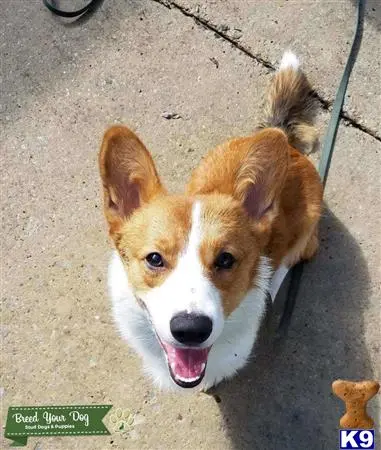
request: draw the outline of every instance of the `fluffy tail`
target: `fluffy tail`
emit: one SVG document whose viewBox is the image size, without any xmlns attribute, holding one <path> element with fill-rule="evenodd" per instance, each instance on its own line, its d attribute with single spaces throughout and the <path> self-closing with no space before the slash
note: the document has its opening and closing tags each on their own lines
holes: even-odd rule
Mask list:
<svg viewBox="0 0 381 450">
<path fill-rule="evenodd" d="M 265 118 L 258 128 L 276 127 L 281 128 L 288 134 L 289 144 L 301 151 L 309 151 L 313 149 L 317 141 L 317 131 L 314 125 L 315 118 L 317 111 L 317 103 L 315 99 L 312 95 L 312 88 L 306 76 L 300 69 L 300 64 L 298 59 L 292 52 L 285 52 L 281 61 L 280 66 L 271 83 L 268 94 L 268 98 L 265 107 L 264 116 Z"/>
</svg>

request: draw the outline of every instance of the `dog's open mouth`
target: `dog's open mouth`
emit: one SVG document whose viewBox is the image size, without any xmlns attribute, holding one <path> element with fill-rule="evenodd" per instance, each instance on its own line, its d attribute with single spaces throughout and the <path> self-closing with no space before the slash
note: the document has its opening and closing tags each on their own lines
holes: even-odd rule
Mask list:
<svg viewBox="0 0 381 450">
<path fill-rule="evenodd" d="M 184 388 L 191 388 L 197 386 L 202 380 L 205 374 L 208 355 L 211 347 L 203 349 L 197 348 L 180 348 L 161 342 L 161 344 L 165 352 L 169 368 L 170 374 L 175 383 Z"/>
<path fill-rule="evenodd" d="M 184 388 L 192 388 L 200 384 L 205 374 L 208 356 L 211 346 L 207 348 L 186 348 L 176 347 L 162 341 L 156 331 L 147 308 L 142 300 L 137 297 L 137 300 L 139 304 L 146 312 L 153 329 L 160 344 L 164 351 L 167 361 L 170 375 L 176 384 Z"/>
</svg>

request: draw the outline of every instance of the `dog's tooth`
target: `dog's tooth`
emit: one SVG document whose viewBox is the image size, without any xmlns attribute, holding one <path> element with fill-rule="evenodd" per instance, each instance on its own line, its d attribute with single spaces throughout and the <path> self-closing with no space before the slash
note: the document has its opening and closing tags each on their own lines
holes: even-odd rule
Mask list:
<svg viewBox="0 0 381 450">
<path fill-rule="evenodd" d="M 202 363 L 201 366 L 201 371 L 203 371 L 205 369 L 206 365 L 206 363 Z"/>
<path fill-rule="evenodd" d="M 189 378 L 185 378 L 178 376 L 176 376 L 176 379 L 183 382 L 189 382 L 187 383 L 193 382 L 199 379 L 199 377 Z"/>
<path fill-rule="evenodd" d="M 174 371 L 176 367 L 176 365 L 173 361 L 171 364 L 171 369 Z"/>
</svg>

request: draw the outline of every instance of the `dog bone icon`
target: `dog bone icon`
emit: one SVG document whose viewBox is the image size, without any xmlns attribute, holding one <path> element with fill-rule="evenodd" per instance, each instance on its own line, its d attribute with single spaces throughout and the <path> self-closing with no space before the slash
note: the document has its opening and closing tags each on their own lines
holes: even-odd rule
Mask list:
<svg viewBox="0 0 381 450">
<path fill-rule="evenodd" d="M 343 380 L 337 380 L 332 383 L 332 389 L 335 395 L 345 402 L 346 412 L 340 419 L 340 424 L 341 428 L 370 429 L 374 427 L 374 422 L 371 417 L 367 414 L 366 407 L 368 401 L 378 393 L 380 385 L 375 381 L 368 381 L 354 382 Z"/>
</svg>

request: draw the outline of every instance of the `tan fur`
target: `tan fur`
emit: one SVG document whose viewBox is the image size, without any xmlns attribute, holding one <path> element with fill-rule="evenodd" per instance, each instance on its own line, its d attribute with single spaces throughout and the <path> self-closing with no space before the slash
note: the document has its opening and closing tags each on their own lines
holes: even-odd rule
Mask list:
<svg viewBox="0 0 381 450">
<path fill-rule="evenodd" d="M 107 131 L 104 136 L 99 156 L 99 164 L 104 194 L 104 208 L 106 217 L 110 227 L 110 235 L 114 237 L 123 224 L 123 219 L 129 216 L 133 209 L 130 204 L 136 200 L 139 204 L 147 203 L 155 197 L 165 192 L 158 177 L 151 155 L 136 135 L 126 127 L 114 126 Z M 138 189 L 138 199 L 133 199 L 131 193 Z"/>
<path fill-rule="evenodd" d="M 314 125 L 314 121 L 317 111 L 317 103 L 314 97 L 312 88 L 305 74 L 300 70 L 289 69 L 277 71 L 269 87 L 267 100 L 264 111 L 264 119 L 259 128 L 278 127 L 284 129 L 288 136 L 290 145 L 302 151 L 311 150 L 314 146 L 317 139 L 317 131 Z"/>
<path fill-rule="evenodd" d="M 232 193 L 242 200 L 242 187 L 243 181 L 237 186 L 237 174 L 241 171 L 243 161 L 251 160 L 253 165 L 253 180 L 262 170 L 271 171 L 268 192 L 269 197 L 275 198 L 276 202 L 272 213 L 262 220 L 252 223 L 260 237 L 263 252 L 272 259 L 275 269 L 291 251 L 295 255 L 289 257 L 293 264 L 299 261 L 304 255 L 307 245 L 310 245 L 308 238 L 314 234 L 316 240 L 316 226 L 320 216 L 322 197 L 322 189 L 317 172 L 311 162 L 304 156 L 286 144 L 282 132 L 273 128 L 259 132 L 256 136 L 231 141 L 211 152 L 207 156 L 193 173 L 187 188 L 187 194 Z M 306 252 L 306 256 L 311 253 L 315 252 Z"/>
<path fill-rule="evenodd" d="M 236 201 L 227 195 L 219 194 L 212 194 L 198 197 L 203 203 L 202 224 L 203 240 L 200 250 L 200 258 L 205 269 L 205 273 L 221 294 L 225 316 L 228 316 L 239 304 L 249 289 L 254 287 L 256 273 L 260 255 L 260 238 L 251 224 L 247 215 L 243 213 L 240 203 Z M 232 269 L 227 271 L 216 270 L 213 263 L 221 251 L 227 251 L 234 255 L 236 262 Z"/>
<path fill-rule="evenodd" d="M 135 288 L 137 292 L 143 292 L 162 284 L 176 266 L 178 259 L 186 244 L 191 224 L 191 218 L 192 200 L 183 196 L 163 196 L 155 199 L 150 203 L 140 209 L 138 213 L 132 215 L 129 221 L 125 221 L 120 231 L 121 237 L 117 244 L 117 248 L 122 256 L 124 263 L 128 266 L 129 279 Z M 161 254 L 165 261 L 165 267 L 158 270 L 150 270 L 145 261 L 145 256 L 153 251 Z"/>
<path fill-rule="evenodd" d="M 317 172 L 313 165 L 306 157 L 290 147 L 290 164 L 288 173 L 284 187 L 281 195 L 280 206 L 280 213 L 273 225 L 272 236 L 267 248 L 267 253 L 274 262 L 276 267 L 288 253 L 288 258 L 293 259 L 292 264 L 296 264 L 300 259 L 308 259 L 314 255 L 317 250 L 317 225 L 320 218 L 323 192 L 322 186 Z M 308 238 L 305 245 L 300 246 L 307 236 Z M 311 241 L 316 242 L 312 249 Z M 294 253 L 294 258 L 290 257 Z"/>
<path fill-rule="evenodd" d="M 202 219 L 203 240 L 200 250 L 200 258 L 203 265 L 204 273 L 220 291 L 223 301 L 224 312 L 227 317 L 238 305 L 248 290 L 253 287 L 260 253 L 259 239 L 248 218 L 242 211 L 240 204 L 229 196 L 217 194 L 208 196 L 171 196 L 159 197 L 146 206 L 139 210 L 139 214 L 133 214 L 129 220 L 125 222 L 120 232 L 122 238 L 117 242 L 117 247 L 128 269 L 129 279 L 138 293 L 159 286 L 175 268 L 180 254 L 185 249 L 191 226 L 191 219 L 192 207 L 195 201 L 201 201 L 203 206 Z M 217 271 L 214 265 L 215 259 L 222 250 L 231 252 L 237 260 L 232 270 L 226 271 Z M 145 255 L 157 250 L 163 257 L 166 263 L 165 268 L 155 271 L 150 270 L 145 262 Z"/>
<path fill-rule="evenodd" d="M 192 206 L 197 199 L 202 202 L 202 237 L 200 256 L 205 275 L 211 280 L 221 294 L 225 315 L 229 315 L 236 308 L 255 281 L 260 255 L 270 256 L 274 269 L 282 262 L 294 264 L 301 259 L 312 257 L 317 249 L 317 225 L 320 215 L 322 196 L 322 189 L 317 172 L 310 161 L 289 145 L 286 134 L 279 129 L 266 129 L 250 137 L 232 140 L 210 152 L 193 173 L 184 196 L 169 196 L 162 186 L 151 157 L 141 141 L 127 128 L 118 126 L 110 129 L 105 135 L 101 150 L 99 161 L 104 190 L 105 214 L 110 226 L 110 234 L 128 269 L 129 279 L 137 293 L 149 290 L 162 283 L 176 266 L 179 257 L 186 245 L 191 226 Z M 231 270 L 221 270 L 215 269 L 215 259 L 221 251 L 229 251 L 237 261 Z M 146 254 L 158 251 L 165 259 L 165 266 L 157 270 L 150 269 L 145 262 Z"/>
</svg>

